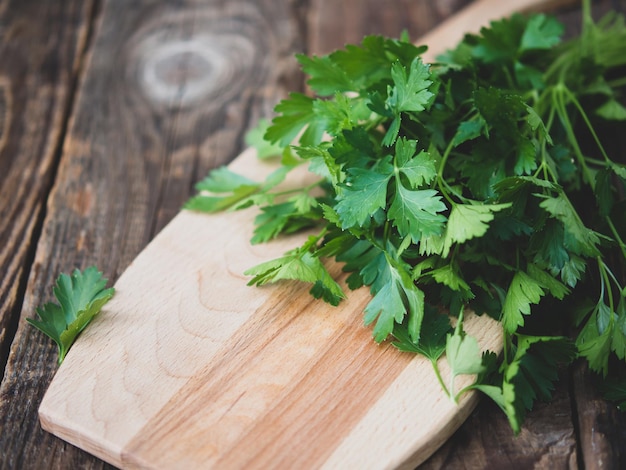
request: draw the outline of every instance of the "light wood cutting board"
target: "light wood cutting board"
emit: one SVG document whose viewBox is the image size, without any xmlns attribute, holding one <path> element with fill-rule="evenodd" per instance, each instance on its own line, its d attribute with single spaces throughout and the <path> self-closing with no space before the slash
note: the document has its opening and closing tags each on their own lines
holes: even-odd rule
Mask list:
<svg viewBox="0 0 626 470">
<path fill-rule="evenodd" d="M 40 417 L 43 428 L 114 465 L 125 468 L 281 468 L 411 468 L 426 460 L 458 427 L 475 407 L 477 396 L 469 393 L 456 405 L 443 394 L 428 360 L 398 351 L 389 344 L 378 345 L 371 339 L 371 330 L 363 326 L 362 311 L 370 296 L 366 288 L 354 292 L 337 308 L 313 299 L 303 284 L 286 283 L 259 288 L 248 287 L 242 271 L 302 243 L 304 234 L 261 245 L 250 246 L 254 210 L 208 215 L 182 211 L 134 261 L 116 283 L 116 295 L 68 353 L 40 405 Z M 423 39 L 431 46 L 431 54 L 453 46 L 465 31 L 475 31 L 490 19 L 546 3 L 538 0 L 479 1 Z M 501 350 L 502 339 L 499 324 L 485 317 L 469 316 L 465 328 L 478 339 L 483 349 Z M 254 150 L 247 150 L 230 165 L 233 170 L 257 179 L 274 168 L 257 160 Z M 339 265 L 329 265 L 338 279 L 344 278 Z M 443 359 L 439 362 L 445 376 L 448 367 Z M 295 180 L 311 176 L 302 172 Z"/>
</svg>

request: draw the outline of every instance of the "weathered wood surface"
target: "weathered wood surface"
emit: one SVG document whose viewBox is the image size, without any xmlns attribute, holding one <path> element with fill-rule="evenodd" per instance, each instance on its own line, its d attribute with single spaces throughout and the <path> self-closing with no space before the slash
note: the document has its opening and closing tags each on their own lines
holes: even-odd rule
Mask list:
<svg viewBox="0 0 626 470">
<path fill-rule="evenodd" d="M 98 21 L 91 21 L 92 2 L 20 1 L 0 3 L 0 128 L 2 132 L 0 155 L 0 351 L 10 351 L 0 392 L 0 468 L 105 468 L 105 463 L 39 430 L 37 407 L 55 370 L 56 346 L 24 324 L 23 318 L 33 315 L 34 307 L 50 297 L 50 288 L 59 272 L 96 263 L 113 282 L 154 235 L 174 215 L 191 192 L 192 186 L 208 169 L 233 158 L 241 150 L 243 133 L 285 93 L 303 86 L 292 55 L 294 51 L 325 52 L 370 33 L 397 35 L 403 28 L 416 38 L 468 1 L 370 1 L 295 0 L 174 2 L 106 0 L 97 4 Z M 624 452 L 624 418 L 590 392 L 584 371 L 575 370 L 573 377 L 565 370 L 554 402 L 532 411 L 520 438 L 514 439 L 505 420 L 491 404 L 484 402 L 457 433 L 423 468 L 572 468 L 626 468 Z M 223 45 L 225 57 L 203 57 L 202 41 Z M 91 33 L 90 61 L 80 69 L 81 52 Z M 208 33 L 188 50 L 180 50 L 183 39 L 201 34 Z M 212 84 L 207 90 L 206 75 L 213 73 Z M 72 86 L 77 75 L 81 85 L 77 92 Z M 56 151 L 64 144 L 58 167 Z M 69 119 L 68 112 L 72 99 L 75 105 Z M 598 4 L 625 4 L 606 0 Z"/>
<path fill-rule="evenodd" d="M 94 5 L 92 0 L 75 0 L 47 2 L 16 0 L 0 2 L 0 373 L 4 373 L 10 346 L 14 346 L 11 358 L 19 351 L 25 352 L 16 369 L 6 371 L 6 376 L 14 379 L 3 381 L 0 397 L 0 468 L 46 468 L 49 461 L 66 447 L 42 433 L 36 419 L 37 397 L 41 397 L 54 370 L 47 343 L 27 329 L 21 329 L 14 343 L 14 337 L 21 309 L 32 312 L 32 305 L 42 299 L 42 283 L 26 283 L 29 276 L 50 280 L 53 272 L 68 262 L 68 257 L 48 256 L 44 264 L 33 270 L 33 257 L 42 229 L 42 223 L 51 187 L 56 175 L 63 138 L 88 40 Z"/>
<path fill-rule="evenodd" d="M 19 311 L 24 288 L 29 271 L 34 248 L 42 220 L 45 203 L 54 177 L 65 125 L 86 43 L 93 2 L 80 0 L 41 5 L 36 2 L 9 1 L 0 3 L 0 218 L 0 355 L 0 372 L 4 370 L 4 365 L 15 326 L 15 318 Z"/>
</svg>

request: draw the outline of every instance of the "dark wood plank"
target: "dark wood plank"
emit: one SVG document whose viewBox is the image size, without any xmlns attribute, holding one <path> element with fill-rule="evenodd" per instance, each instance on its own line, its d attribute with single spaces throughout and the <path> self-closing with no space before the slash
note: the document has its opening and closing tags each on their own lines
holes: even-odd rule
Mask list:
<svg viewBox="0 0 626 470">
<path fill-rule="evenodd" d="M 447 442 L 426 462 L 419 468 L 425 470 L 467 468 L 498 469 L 506 468 L 525 469 L 577 469 L 579 459 L 575 428 L 573 422 L 567 370 L 563 372 L 552 401 L 548 403 L 538 403 L 528 415 L 520 435 L 515 436 L 501 410 L 492 402 L 483 400 L 474 412 L 451 439 Z"/>
<path fill-rule="evenodd" d="M 0 128 L 0 274 L 0 371 L 5 372 L 5 363 L 18 323 L 25 288 L 45 212 L 46 200 L 56 174 L 62 142 L 80 70 L 82 66 L 93 20 L 95 0 L 40 1 L 36 0 L 3 1 L 0 6 Z M 46 446 L 46 441 L 42 439 L 36 415 L 37 402 L 31 399 L 33 394 L 42 394 L 46 385 L 37 381 L 42 372 L 50 374 L 55 366 L 49 355 L 34 355 L 31 362 L 19 368 L 19 380 L 3 383 L 0 394 L 0 468 L 22 468 L 27 458 L 36 463 L 32 467 L 44 468 L 54 452 L 62 452 L 65 446 L 57 446 L 56 450 Z M 49 345 L 47 341 L 27 330 L 20 347 L 31 347 L 40 352 L 42 344 Z M 25 309 L 32 312 L 32 301 L 39 296 L 35 293 L 27 297 Z"/>
<path fill-rule="evenodd" d="M 626 468 L 626 414 L 620 411 L 612 404 L 603 399 L 598 387 L 599 377 L 589 371 L 585 363 L 581 362 L 574 367 L 573 374 L 574 393 L 580 438 L 581 463 L 586 470 L 619 469 Z"/>
<path fill-rule="evenodd" d="M 2 1 L 0 8 L 0 218 L 0 335 L 0 377 L 3 371 L 9 347 L 15 328 L 27 275 L 44 209 L 45 200 L 55 173 L 61 143 L 79 65 L 83 55 L 94 1 L 71 0 L 60 2 L 18 1 Z"/>
<path fill-rule="evenodd" d="M 0 392 L 0 443 L 2 468 L 100 468 L 105 464 L 40 430 L 36 409 L 55 370 L 56 347 L 22 320 L 34 314 L 34 306 L 51 297 L 50 290 L 58 273 L 95 263 L 113 282 L 150 239 L 179 209 L 192 190 L 192 186 L 208 169 L 233 158 L 243 146 L 242 135 L 261 114 L 267 114 L 278 99 L 301 83 L 292 53 L 303 49 L 300 3 L 285 1 L 183 1 L 177 2 L 112 0 L 104 3 L 100 25 L 65 142 L 63 154 L 48 202 L 48 211 L 33 263 L 20 320 Z M 35 26 L 36 10 L 22 20 Z M 15 209 L 28 220 L 28 207 Z M 21 79 L 29 78 L 25 70 Z"/>
</svg>

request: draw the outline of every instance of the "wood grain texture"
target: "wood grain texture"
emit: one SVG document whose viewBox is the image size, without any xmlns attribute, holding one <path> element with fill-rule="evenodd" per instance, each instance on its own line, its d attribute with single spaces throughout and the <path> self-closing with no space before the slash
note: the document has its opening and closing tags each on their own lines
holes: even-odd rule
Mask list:
<svg viewBox="0 0 626 470">
<path fill-rule="evenodd" d="M 578 421 L 578 426 L 580 437 L 581 463 L 584 468 L 589 470 L 618 469 L 626 468 L 626 417 L 624 413 L 617 410 L 614 404 L 606 402 L 598 390 L 599 377 L 589 371 L 586 364 L 578 363 L 573 371 L 574 397 Z"/>
<path fill-rule="evenodd" d="M 84 467 L 102 467 L 104 463 L 40 431 L 36 409 L 54 372 L 55 346 L 24 323 L 23 318 L 34 314 L 34 307 L 50 297 L 50 289 L 59 272 L 96 263 L 114 281 L 159 228 L 177 212 L 197 181 L 209 168 L 232 159 L 242 145 L 241 135 L 260 114 L 267 113 L 279 96 L 300 83 L 292 56 L 301 46 L 299 5 L 288 2 L 196 2 L 116 1 L 104 2 L 98 31 L 69 126 L 69 132 L 48 202 L 48 208 L 34 260 L 17 262 L 20 268 L 31 272 L 2 387 L 0 414 L 2 418 L 1 457 L 7 468 L 76 468 L 79 460 Z M 213 47 L 212 63 L 197 71 L 190 66 L 200 40 L 214 44 L 232 41 L 232 47 Z M 39 27 L 35 21 L 38 15 L 34 1 L 17 31 L 32 27 L 46 33 L 46 20 L 60 28 L 64 21 L 42 15 Z M 34 114 L 27 124 L 41 132 L 46 121 Z M 167 96 L 156 99 L 149 89 L 154 86 L 164 86 Z M 25 71 L 16 78 L 16 85 L 37 76 Z M 16 209 L 25 220 L 30 220 L 27 205 Z M 186 99 L 189 84 L 202 92 Z M 49 107 L 47 113 L 58 118 L 57 104 Z M 160 57 L 158 63 L 147 63 L 146 55 Z M 46 47 L 55 48 L 55 36 L 51 34 Z M 19 170 L 28 170 L 28 166 L 14 166 L 16 176 Z M 37 95 L 34 87 L 20 92 Z M 207 83 L 219 83 L 218 88 L 206 88 Z M 54 59 L 46 65 L 54 72 Z M 33 141 L 42 150 L 46 145 Z M 36 181 L 47 182 L 37 174 Z M 233 34 L 241 39 L 229 41 Z M 35 98 L 29 106 L 38 106 Z M 30 190 L 26 183 L 20 190 Z"/>
<path fill-rule="evenodd" d="M 0 392 L 0 468 L 46 468 L 52 455 L 44 450 L 49 446 L 55 447 L 55 440 L 41 430 L 36 418 L 37 404 L 55 370 L 54 358 L 41 352 L 48 347 L 47 341 L 29 331 L 23 331 L 21 344 L 13 343 L 12 356 L 21 350 L 29 357 L 17 370 L 5 366 L 20 314 L 25 289 L 45 210 L 46 199 L 55 176 L 66 122 L 69 115 L 76 82 L 88 39 L 94 2 L 90 0 L 70 0 L 61 2 L 20 0 L 0 2 L 0 296 L 0 375 L 5 377 Z M 30 287 L 25 306 L 30 311 L 34 302 L 40 302 L 42 289 Z M 58 269 L 60 265 L 49 259 L 46 263 L 53 269 Z M 61 450 L 66 446 L 56 445 L 56 449 Z"/>
<path fill-rule="evenodd" d="M 43 215 L 45 200 L 54 176 L 65 122 L 67 118 L 78 67 L 85 47 L 93 2 L 73 1 L 64 2 L 4 1 L 0 8 L 0 127 L 0 253 L 0 374 L 1 376 L 19 311 L 21 298 Z"/>
</svg>

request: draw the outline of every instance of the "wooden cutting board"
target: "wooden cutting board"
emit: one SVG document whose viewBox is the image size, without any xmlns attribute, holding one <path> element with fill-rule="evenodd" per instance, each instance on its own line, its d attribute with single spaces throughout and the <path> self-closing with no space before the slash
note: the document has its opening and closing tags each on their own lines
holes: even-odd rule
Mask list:
<svg viewBox="0 0 626 470">
<path fill-rule="evenodd" d="M 248 287 L 242 271 L 302 243 L 303 234 L 260 245 L 250 246 L 254 210 L 208 215 L 182 211 L 134 261 L 116 283 L 116 295 L 68 353 L 39 407 L 42 428 L 114 465 L 125 468 L 411 468 L 426 460 L 458 427 L 474 408 L 478 397 L 470 392 L 456 405 L 442 391 L 428 360 L 398 351 L 389 344 L 377 345 L 371 338 L 371 329 L 363 326 L 362 312 L 370 296 L 366 288 L 354 292 L 337 308 L 312 299 L 305 284 L 286 283 L 258 288 Z M 433 53 L 454 45 L 465 31 L 474 31 L 492 18 L 544 3 L 537 0 L 485 0 L 476 3 L 425 38 Z M 499 324 L 485 317 L 468 316 L 465 327 L 485 349 L 501 351 L 502 339 Z M 273 169 L 271 164 L 258 161 L 254 150 L 248 150 L 229 165 L 233 170 L 257 179 Z M 328 265 L 339 280 L 345 277 L 339 265 Z M 303 172 L 291 179 L 291 184 L 311 176 Z M 448 368 L 444 358 L 439 362 L 445 378 Z"/>
</svg>

